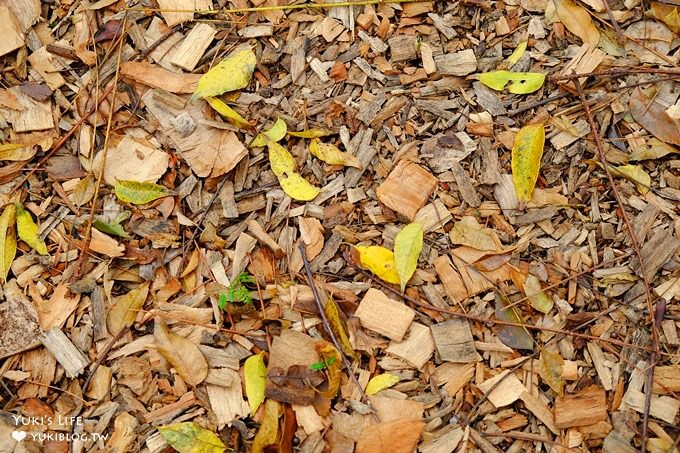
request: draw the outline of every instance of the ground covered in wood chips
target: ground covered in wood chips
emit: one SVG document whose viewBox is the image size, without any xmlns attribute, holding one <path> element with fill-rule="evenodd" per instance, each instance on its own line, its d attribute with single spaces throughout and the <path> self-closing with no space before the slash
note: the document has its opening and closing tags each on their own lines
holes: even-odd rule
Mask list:
<svg viewBox="0 0 680 453">
<path fill-rule="evenodd" d="M 0 0 L 0 452 L 405 452 L 678 452 L 680 397 L 680 256 L 680 165 L 679 12 L 673 1 L 567 0 L 353 1 L 336 6 L 304 0 Z"/>
</svg>

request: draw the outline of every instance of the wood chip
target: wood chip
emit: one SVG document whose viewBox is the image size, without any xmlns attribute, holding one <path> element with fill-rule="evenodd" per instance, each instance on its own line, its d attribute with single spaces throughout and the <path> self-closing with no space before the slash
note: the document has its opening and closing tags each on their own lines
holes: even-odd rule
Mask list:
<svg viewBox="0 0 680 453">
<path fill-rule="evenodd" d="M 401 342 L 410 326 L 416 314 L 413 310 L 402 303 L 389 298 L 386 294 L 379 290 L 372 288 L 367 291 L 355 313 L 360 320 L 363 327 L 367 329 L 381 334 L 397 342 Z"/>
</svg>

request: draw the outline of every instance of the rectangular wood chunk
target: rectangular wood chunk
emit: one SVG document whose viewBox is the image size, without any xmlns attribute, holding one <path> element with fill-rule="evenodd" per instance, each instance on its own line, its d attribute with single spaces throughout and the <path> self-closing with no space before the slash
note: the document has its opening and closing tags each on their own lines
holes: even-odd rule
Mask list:
<svg viewBox="0 0 680 453">
<path fill-rule="evenodd" d="M 432 325 L 431 329 L 435 344 L 441 358 L 444 361 L 460 363 L 465 363 L 481 361 L 481 357 L 477 352 L 474 345 L 474 341 L 468 321 L 463 319 L 452 319 L 443 323 Z"/>
<path fill-rule="evenodd" d="M 361 325 L 367 329 L 378 333 L 398 342 L 402 341 L 415 316 L 414 310 L 399 302 L 388 297 L 382 291 L 371 288 L 367 292 L 356 311 L 355 315 L 360 319 Z"/>
<path fill-rule="evenodd" d="M 604 389 L 595 386 L 591 386 L 574 395 L 562 396 L 557 397 L 554 404 L 555 424 L 560 429 L 581 426 L 591 425 L 606 419 L 607 415 L 607 410 L 606 397 Z"/>
</svg>

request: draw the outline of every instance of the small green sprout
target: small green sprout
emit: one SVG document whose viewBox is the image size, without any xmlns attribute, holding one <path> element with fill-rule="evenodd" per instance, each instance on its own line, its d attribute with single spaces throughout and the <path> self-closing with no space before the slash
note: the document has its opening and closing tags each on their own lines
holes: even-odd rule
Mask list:
<svg viewBox="0 0 680 453">
<path fill-rule="evenodd" d="M 309 366 L 310 369 L 314 371 L 319 371 L 323 370 L 327 368 L 335 362 L 337 358 L 334 356 L 332 356 L 327 359 L 323 358 L 323 361 L 314 363 Z"/>
<path fill-rule="evenodd" d="M 238 302 L 246 304 L 252 304 L 251 290 L 245 285 L 248 283 L 255 283 L 254 277 L 246 272 L 242 272 L 232 281 L 226 293 L 220 293 L 218 302 L 221 309 L 224 309 L 227 303 L 234 303 Z"/>
</svg>

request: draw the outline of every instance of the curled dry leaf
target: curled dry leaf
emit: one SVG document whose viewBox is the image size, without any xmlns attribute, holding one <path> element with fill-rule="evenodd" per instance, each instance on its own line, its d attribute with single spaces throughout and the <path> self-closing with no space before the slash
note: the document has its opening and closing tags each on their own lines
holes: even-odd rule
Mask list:
<svg viewBox="0 0 680 453">
<path fill-rule="evenodd" d="M 94 177 L 90 174 L 84 178 L 79 181 L 75 187 L 73 192 L 71 195 L 71 199 L 76 206 L 80 207 L 86 204 L 93 198 L 95 191 Z"/>
<path fill-rule="evenodd" d="M 347 331 L 340 317 L 340 310 L 333 298 L 331 296 L 327 301 L 324 308 L 325 313 L 332 331 L 338 341 L 343 353 L 347 356 L 352 358 L 356 358 L 356 354 L 350 343 Z"/>
<path fill-rule="evenodd" d="M 240 114 L 234 110 L 228 105 L 219 99 L 212 97 L 207 97 L 206 100 L 210 106 L 224 118 L 236 126 L 243 129 L 251 129 L 252 125 L 244 118 Z"/>
<path fill-rule="evenodd" d="M 214 66 L 199 79 L 196 89 L 193 95 L 193 99 L 218 96 L 226 92 L 242 89 L 248 85 L 251 79 L 256 63 L 256 57 L 252 49 L 245 49 L 233 53 Z"/>
<path fill-rule="evenodd" d="M 502 245 L 495 231 L 491 229 L 485 228 L 480 225 L 475 217 L 471 216 L 464 216 L 461 220 L 456 223 L 449 233 L 451 241 L 455 244 L 467 246 L 479 250 L 495 252 L 502 250 Z"/>
<path fill-rule="evenodd" d="M 29 213 L 24 209 L 22 204 L 17 202 L 15 205 L 16 207 L 16 214 L 17 232 L 20 239 L 41 255 L 47 255 L 48 251 L 45 243 L 39 235 L 39 231 L 38 227 Z"/>
<path fill-rule="evenodd" d="M 395 266 L 393 252 L 381 246 L 355 246 L 354 249 L 358 252 L 359 258 L 358 263 L 361 267 L 370 271 L 383 280 L 389 283 L 398 284 L 401 282 Z"/>
<path fill-rule="evenodd" d="M 512 176 L 518 199 L 522 203 L 527 203 L 531 198 L 538 176 L 540 168 L 541 158 L 543 154 L 545 139 L 545 129 L 543 124 L 534 124 L 525 126 L 516 134 L 512 151 Z"/>
<path fill-rule="evenodd" d="M 580 38 L 585 44 L 594 49 L 599 44 L 600 38 L 600 33 L 591 18 L 586 9 L 580 6 L 571 0 L 553 0 L 557 15 L 564 26 L 572 33 Z"/>
<path fill-rule="evenodd" d="M 200 384 L 206 378 L 208 371 L 208 365 L 205 358 L 196 344 L 184 337 L 170 331 L 162 320 L 156 318 L 154 330 L 154 342 L 156 347 L 163 357 L 171 364 L 186 383 L 193 386 Z"/>
<path fill-rule="evenodd" d="M 418 223 L 413 222 L 407 225 L 396 235 L 394 246 L 394 262 L 396 270 L 399 276 L 402 293 L 417 267 L 418 261 L 422 249 L 424 232 L 422 226 Z"/>
<path fill-rule="evenodd" d="M 361 169 L 362 167 L 361 163 L 355 156 L 345 152 L 340 151 L 335 145 L 321 142 L 317 137 L 311 141 L 309 148 L 310 153 L 325 162 L 332 165 L 342 165 L 355 167 Z"/>
<path fill-rule="evenodd" d="M 654 99 L 648 98 L 640 88 L 636 88 L 630 98 L 629 106 L 631 114 L 637 123 L 639 124 L 661 141 L 671 144 L 680 145 L 680 121 L 672 118 L 668 114 L 665 107 Z"/>
<path fill-rule="evenodd" d="M 542 349 L 539 360 L 538 369 L 539 374 L 545 383 L 547 383 L 553 391 L 555 391 L 558 395 L 562 395 L 564 387 L 564 380 L 562 376 L 564 360 L 559 353 L 550 351 L 549 349 Z"/>
<path fill-rule="evenodd" d="M 377 393 L 394 385 L 400 381 L 402 377 L 388 373 L 383 373 L 370 379 L 365 389 L 365 393 L 368 395 L 372 395 Z"/>
<path fill-rule="evenodd" d="M 203 428 L 194 422 L 184 422 L 158 427 L 158 430 L 167 443 L 179 453 L 223 453 L 226 449 L 226 447 L 218 436 L 213 432 Z"/>
<path fill-rule="evenodd" d="M 264 362 L 263 353 L 259 353 L 248 358 L 245 362 L 243 371 L 245 384 L 246 394 L 251 412 L 254 415 L 265 398 L 267 368 Z"/>
<path fill-rule="evenodd" d="M 117 298 L 110 310 L 107 317 L 107 329 L 111 335 L 117 335 L 122 329 L 131 326 L 145 302 L 147 297 L 150 283 L 145 282 L 126 294 Z"/>
<path fill-rule="evenodd" d="M 14 227 L 16 220 L 16 206 L 13 204 L 8 204 L 0 216 L 0 282 L 6 282 L 9 271 L 16 254 L 16 235 Z"/>
<path fill-rule="evenodd" d="M 325 371 L 328 381 L 327 389 L 319 392 L 319 395 L 324 398 L 332 399 L 336 396 L 340 387 L 340 368 L 342 363 L 342 359 L 338 351 L 331 343 L 324 341 L 318 341 L 314 344 L 322 363 L 326 364 Z"/>
</svg>

